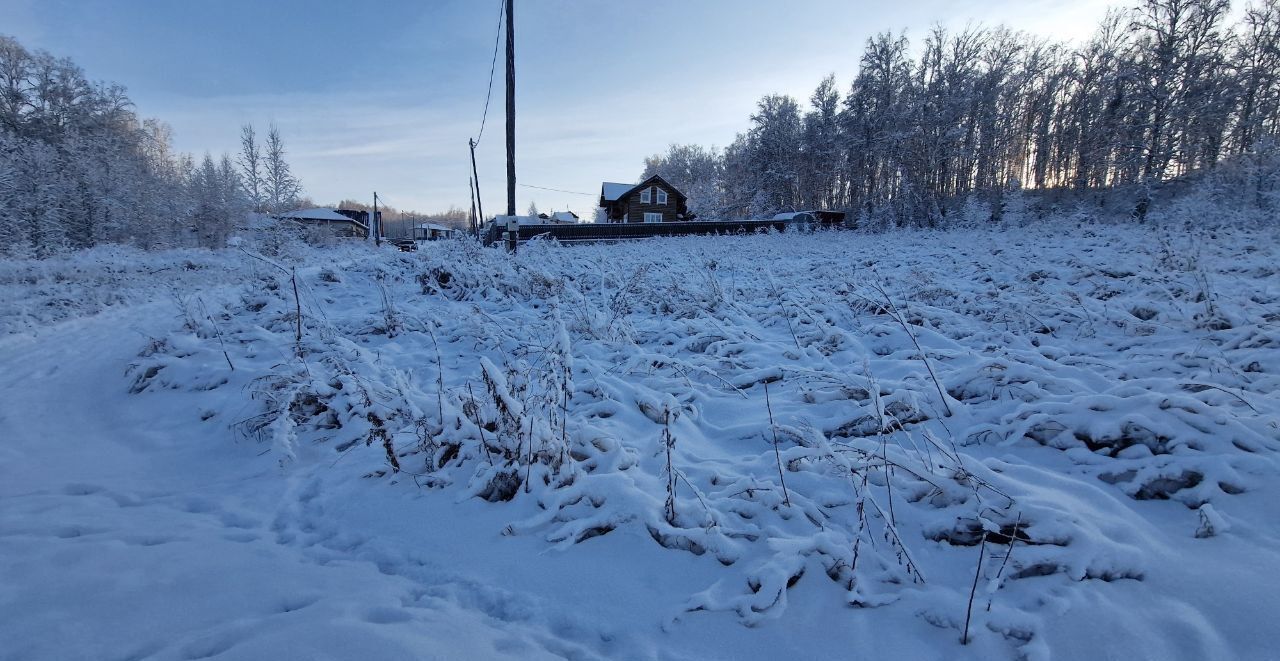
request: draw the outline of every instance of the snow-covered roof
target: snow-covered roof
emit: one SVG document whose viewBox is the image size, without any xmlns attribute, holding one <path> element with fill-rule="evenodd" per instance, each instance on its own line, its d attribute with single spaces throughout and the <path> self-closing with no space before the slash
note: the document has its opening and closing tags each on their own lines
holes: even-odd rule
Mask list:
<svg viewBox="0 0 1280 661">
<path fill-rule="evenodd" d="M 316 220 L 333 221 L 356 222 L 352 219 L 329 208 L 310 208 L 283 213 L 278 217 L 305 220 Z"/>
<path fill-rule="evenodd" d="M 554 222 L 570 223 L 574 223 L 578 222 L 579 218 L 577 215 L 570 211 L 557 211 L 550 214 L 550 220 Z"/>
<path fill-rule="evenodd" d="M 422 223 L 414 226 L 418 229 L 425 229 L 439 231 L 456 231 L 456 228 L 449 227 L 434 223 Z"/>
<path fill-rule="evenodd" d="M 603 182 L 602 189 L 602 197 L 607 201 L 616 201 L 628 191 L 635 187 L 635 184 L 610 182 Z"/>
<path fill-rule="evenodd" d="M 640 186 L 649 184 L 651 182 L 660 182 L 681 200 L 688 199 L 686 195 L 680 191 L 674 186 L 658 175 L 654 175 L 643 181 L 637 184 L 633 184 L 610 182 L 603 182 L 602 187 L 602 196 L 605 202 L 610 202 L 617 201 L 624 195 Z"/>
</svg>

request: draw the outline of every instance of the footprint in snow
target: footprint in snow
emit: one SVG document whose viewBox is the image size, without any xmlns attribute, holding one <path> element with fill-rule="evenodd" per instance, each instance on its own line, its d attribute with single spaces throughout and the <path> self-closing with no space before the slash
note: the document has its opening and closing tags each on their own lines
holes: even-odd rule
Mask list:
<svg viewBox="0 0 1280 661">
<path fill-rule="evenodd" d="M 96 528 L 74 525 L 56 527 L 51 530 L 52 536 L 61 539 L 70 539 L 103 533 L 107 530 L 103 528 Z"/>
<path fill-rule="evenodd" d="M 413 619 L 412 614 L 402 608 L 382 606 L 367 609 L 364 614 L 364 620 L 370 623 L 377 624 L 389 624 L 407 622 Z"/>
<path fill-rule="evenodd" d="M 218 509 L 214 502 L 204 498 L 196 497 L 191 497 L 184 499 L 178 503 L 178 508 L 185 512 L 201 514 L 214 512 Z"/>
<path fill-rule="evenodd" d="M 136 546 L 147 547 L 158 546 L 184 540 L 184 538 L 160 535 L 130 535 L 122 538 L 122 541 L 129 545 Z"/>
<path fill-rule="evenodd" d="M 119 507 L 135 507 L 143 504 L 143 500 L 134 495 L 117 493 L 109 490 L 105 487 L 98 485 L 86 483 L 70 483 L 60 488 L 60 493 L 67 496 L 80 497 L 97 495 L 109 498 Z"/>
<path fill-rule="evenodd" d="M 235 532 L 231 532 L 223 535 L 223 539 L 238 543 L 248 543 L 260 539 L 260 536 L 256 533 L 244 531 L 239 531 Z"/>
<path fill-rule="evenodd" d="M 280 613 L 289 613 L 298 611 L 317 603 L 321 598 L 317 595 L 299 595 L 284 598 L 280 605 Z"/>
<path fill-rule="evenodd" d="M 201 638 L 186 645 L 182 651 L 184 658 L 190 661 L 209 658 L 219 655 L 229 650 L 239 642 L 242 638 L 232 633 L 215 633 Z"/>
<path fill-rule="evenodd" d="M 220 521 L 224 526 L 229 528 L 250 529 L 258 527 L 260 522 L 248 516 L 233 512 L 225 512 L 220 517 Z"/>
<path fill-rule="evenodd" d="M 72 483 L 63 487 L 62 492 L 64 495 L 75 496 L 83 496 L 97 494 L 103 492 L 106 488 L 96 485 L 81 483 Z"/>
</svg>

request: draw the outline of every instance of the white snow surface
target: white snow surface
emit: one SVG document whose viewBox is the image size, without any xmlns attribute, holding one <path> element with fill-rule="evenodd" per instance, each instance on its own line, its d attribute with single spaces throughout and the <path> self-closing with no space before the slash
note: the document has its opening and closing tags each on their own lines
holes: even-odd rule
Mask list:
<svg viewBox="0 0 1280 661">
<path fill-rule="evenodd" d="M 1057 225 L 869 235 L 842 232 L 689 238 L 567 247 L 535 240 L 514 256 L 464 240 L 433 242 L 412 254 L 357 245 L 263 257 L 249 251 L 155 253 L 102 249 L 58 261 L 0 263 L 0 659 L 966 658 L 1271 659 L 1280 643 L 1280 517 L 1276 453 L 1280 446 L 1280 238 L 1274 228 L 1141 227 L 1069 222 Z"/>
</svg>

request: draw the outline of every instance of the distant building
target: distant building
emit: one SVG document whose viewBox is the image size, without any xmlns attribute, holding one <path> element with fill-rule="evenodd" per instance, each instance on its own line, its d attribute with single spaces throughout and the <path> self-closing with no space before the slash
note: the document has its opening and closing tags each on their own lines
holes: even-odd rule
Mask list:
<svg viewBox="0 0 1280 661">
<path fill-rule="evenodd" d="M 366 210 L 344 209 L 336 209 L 335 211 L 356 221 L 366 226 L 369 226 L 370 212 Z M 382 212 L 378 211 L 376 217 L 380 228 L 381 226 L 382 216 Z"/>
<path fill-rule="evenodd" d="M 549 216 L 546 214 L 539 214 L 539 218 L 544 218 L 548 224 L 575 224 L 581 221 L 575 213 L 569 211 L 552 212 Z"/>
<path fill-rule="evenodd" d="M 519 225 L 539 225 L 558 224 L 551 219 L 551 216 L 544 213 L 536 216 L 526 215 L 518 215 L 514 217 Z M 487 227 L 495 224 L 501 228 L 505 228 L 511 216 L 502 215 L 498 215 L 484 225 Z"/>
<path fill-rule="evenodd" d="M 454 238 L 462 232 L 455 228 L 445 226 L 434 223 L 421 223 L 416 225 L 412 228 L 414 241 L 431 241 L 443 239 Z"/>
<path fill-rule="evenodd" d="M 365 222 L 360 221 L 347 214 L 350 210 L 336 210 L 328 208 L 311 208 L 287 212 L 273 216 L 279 220 L 296 222 L 303 225 L 315 227 L 330 231 L 335 237 L 352 238 L 366 238 L 370 235 L 367 223 L 368 212 L 351 212 L 365 214 Z"/>
<path fill-rule="evenodd" d="M 811 210 L 809 211 L 785 212 L 774 215 L 773 219 L 789 221 L 800 223 L 840 223 L 844 222 L 846 215 L 842 212 L 819 210 Z"/>
<path fill-rule="evenodd" d="M 655 175 L 638 184 L 628 184 L 609 182 L 603 182 L 599 205 L 605 212 L 606 223 L 655 223 L 692 220 L 694 215 L 688 211 L 686 196 L 660 176 Z"/>
</svg>

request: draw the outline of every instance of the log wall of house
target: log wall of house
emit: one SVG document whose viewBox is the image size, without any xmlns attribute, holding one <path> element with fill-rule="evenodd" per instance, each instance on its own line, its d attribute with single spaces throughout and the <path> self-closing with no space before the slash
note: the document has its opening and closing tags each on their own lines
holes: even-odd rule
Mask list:
<svg viewBox="0 0 1280 661">
<path fill-rule="evenodd" d="M 677 215 L 686 212 L 680 205 L 678 195 L 671 189 L 659 183 L 653 183 L 643 189 L 637 189 L 620 201 L 628 222 L 635 223 L 644 221 L 644 213 L 662 213 L 664 222 L 678 221 Z M 646 189 L 660 189 L 667 191 L 667 204 L 658 204 L 655 190 L 651 197 L 651 202 L 647 204 L 641 202 L 641 192 Z"/>
</svg>

